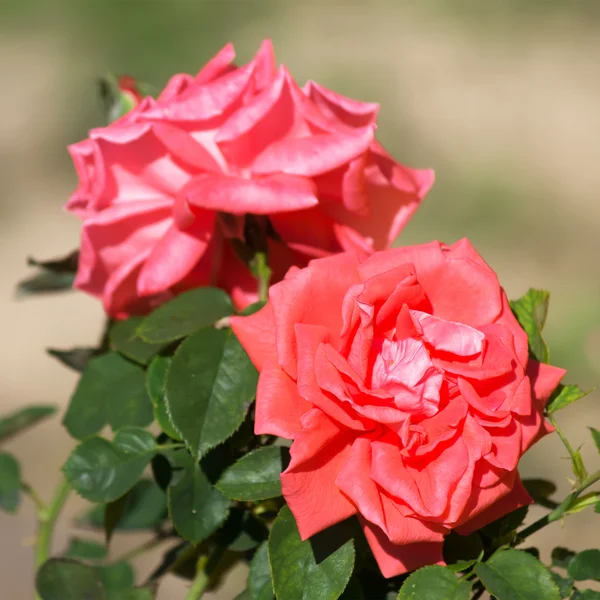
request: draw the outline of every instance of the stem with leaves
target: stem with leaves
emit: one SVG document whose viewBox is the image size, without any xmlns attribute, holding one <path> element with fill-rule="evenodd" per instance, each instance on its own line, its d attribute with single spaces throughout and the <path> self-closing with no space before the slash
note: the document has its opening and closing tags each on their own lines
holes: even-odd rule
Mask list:
<svg viewBox="0 0 600 600">
<path fill-rule="evenodd" d="M 571 509 L 577 499 L 585 490 L 593 485 L 600 480 L 600 469 L 586 478 L 576 489 L 572 491 L 558 507 L 551 512 L 530 525 L 516 535 L 515 545 L 520 543 L 547 525 L 559 519 Z"/>
</svg>

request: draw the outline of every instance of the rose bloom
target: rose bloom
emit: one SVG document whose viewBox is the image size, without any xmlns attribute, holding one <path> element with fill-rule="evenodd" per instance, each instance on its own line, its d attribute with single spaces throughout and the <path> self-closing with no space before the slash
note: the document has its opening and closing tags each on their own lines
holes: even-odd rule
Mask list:
<svg viewBox="0 0 600 600">
<path fill-rule="evenodd" d="M 283 65 L 277 69 L 271 44 L 267 39 L 251 62 L 239 68 L 232 63 L 235 54 L 232 45 L 225 46 L 195 77 L 183 74 L 174 76 L 157 99 L 147 98 L 111 126 L 92 130 L 87 140 L 68 147 L 79 176 L 79 185 L 66 207 L 83 219 L 80 262 L 74 286 L 102 299 L 106 312 L 117 318 L 147 311 L 186 288 L 216 284 L 230 292 L 237 306 L 242 307 L 256 299 L 257 285 L 239 248 L 248 242 L 243 215 L 259 215 L 256 227 L 262 232 L 275 282 L 281 279 L 291 265 L 304 266 L 311 259 L 349 250 L 365 253 L 390 245 L 417 207 L 434 180 L 432 171 L 410 169 L 396 163 L 374 138 L 378 105 L 351 100 L 310 81 L 300 89 Z"/>
<path fill-rule="evenodd" d="M 231 318 L 233 329 L 259 371 L 255 431 L 293 439 L 290 465 L 281 477 L 283 494 L 295 517 L 303 540 L 356 513 L 384 577 L 391 577 L 428 564 L 442 564 L 443 537 L 453 529 L 464 535 L 531 501 L 516 472 L 519 458 L 538 438 L 552 430 L 543 419 L 544 404 L 566 371 L 528 358 L 528 337 L 514 317 L 496 275 L 465 239 L 447 247 L 439 242 L 378 252 L 363 261 L 351 252 L 313 261 L 307 268 L 291 270 L 285 279 L 270 289 L 268 305 L 252 316 Z"/>
</svg>

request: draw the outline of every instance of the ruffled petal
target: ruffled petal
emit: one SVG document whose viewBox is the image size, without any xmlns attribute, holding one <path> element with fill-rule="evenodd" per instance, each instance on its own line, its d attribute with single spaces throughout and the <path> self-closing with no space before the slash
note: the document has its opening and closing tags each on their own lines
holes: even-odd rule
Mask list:
<svg viewBox="0 0 600 600">
<path fill-rule="evenodd" d="M 149 295 L 161 292 L 178 283 L 188 275 L 199 261 L 206 250 L 211 240 L 215 221 L 215 213 L 206 211 L 202 218 L 198 217 L 191 228 L 182 231 L 173 224 L 153 248 L 140 273 L 137 284 L 137 291 L 140 296 Z"/>
<path fill-rule="evenodd" d="M 312 207 L 318 204 L 318 200 L 314 194 L 314 189 L 310 180 L 299 177 L 281 174 L 258 179 L 251 180 L 240 177 L 207 175 L 196 178 L 186 189 L 185 194 L 189 203 L 202 208 L 232 213 L 238 215 L 249 213 L 264 215 L 272 213 L 294 211 Z"/>
<path fill-rule="evenodd" d="M 414 570 L 427 565 L 445 565 L 442 554 L 443 542 L 419 542 L 411 544 L 393 544 L 379 527 L 359 517 L 367 540 L 382 573 L 384 577 L 389 578 Z"/>
<path fill-rule="evenodd" d="M 298 394 L 296 383 L 290 378 L 272 358 L 267 358 L 262 367 L 257 389 L 257 396 L 255 418 L 255 434 L 270 434 L 293 440 L 301 430 L 300 417 L 311 409 L 311 405 Z"/>
<path fill-rule="evenodd" d="M 267 174 L 281 172 L 294 175 L 311 177 L 334 169 L 354 159 L 359 155 L 367 150 L 373 139 L 373 127 L 366 127 L 351 133 L 341 134 L 314 134 L 308 137 L 300 138 L 290 138 L 271 144 L 256 158 L 251 167 L 253 173 L 260 174 Z"/>
<path fill-rule="evenodd" d="M 277 354 L 279 362 L 289 375 L 296 379 L 297 373 L 297 357 L 294 325 L 301 323 L 326 326 L 336 339 L 342 327 L 341 307 L 344 296 L 351 285 L 357 282 L 358 276 L 357 271 L 358 261 L 355 255 L 347 253 L 312 261 L 308 267 L 288 274 L 285 280 L 271 287 L 269 291 L 269 300 L 272 305 L 277 334 Z"/>
<path fill-rule="evenodd" d="M 463 524 L 455 529 L 460 535 L 467 535 L 519 508 L 533 503 L 533 499 L 529 495 L 523 485 L 519 476 L 512 473 L 492 488 L 480 489 L 475 506 L 471 508 L 467 515 L 462 520 Z"/>
<path fill-rule="evenodd" d="M 281 476 L 282 492 L 296 520 L 301 537 L 304 540 L 321 531 L 355 514 L 357 509 L 335 484 L 336 477 L 350 450 L 352 438 L 347 432 L 337 426 L 317 408 L 304 415 L 302 419 L 302 430 L 297 434 L 290 450 L 292 458 L 289 466 Z"/>
<path fill-rule="evenodd" d="M 252 315 L 244 317 L 238 316 L 230 317 L 229 322 L 233 331 L 248 354 L 253 363 L 259 372 L 262 372 L 265 362 L 270 358 L 276 360 L 275 346 L 276 342 L 275 331 L 275 326 L 271 304 L 267 304 L 260 310 Z"/>
</svg>

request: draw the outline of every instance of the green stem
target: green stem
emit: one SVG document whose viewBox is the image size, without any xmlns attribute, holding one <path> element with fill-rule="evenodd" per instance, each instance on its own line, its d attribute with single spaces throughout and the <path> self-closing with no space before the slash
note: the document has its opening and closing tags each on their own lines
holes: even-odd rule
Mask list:
<svg viewBox="0 0 600 600">
<path fill-rule="evenodd" d="M 585 490 L 593 485 L 600 480 L 600 470 L 585 478 L 577 488 L 571 492 L 559 506 L 551 512 L 530 525 L 518 534 L 515 539 L 515 545 L 520 543 L 547 525 L 561 518 L 569 509 L 573 503 Z"/>
<path fill-rule="evenodd" d="M 185 444 L 183 443 L 171 443 L 173 444 L 157 445 L 155 450 L 159 452 L 163 451 L 175 449 L 180 449 L 185 448 Z"/>
<path fill-rule="evenodd" d="M 36 542 L 35 561 L 37 569 L 48 559 L 51 549 L 53 535 L 56 522 L 65 503 L 71 489 L 69 482 L 64 478 L 55 490 L 54 496 L 48 506 L 38 511 L 38 530 Z"/>
<path fill-rule="evenodd" d="M 185 597 L 185 600 L 197 600 L 202 597 L 209 583 L 209 576 L 205 569 L 209 557 L 203 556 L 198 559 L 196 575 L 189 590 Z"/>
<path fill-rule="evenodd" d="M 574 474 L 577 478 L 579 484 L 587 477 L 587 473 L 583 464 L 580 454 L 575 451 L 558 425 L 553 414 L 548 414 L 547 419 L 554 427 L 558 436 L 570 455 Z"/>
</svg>

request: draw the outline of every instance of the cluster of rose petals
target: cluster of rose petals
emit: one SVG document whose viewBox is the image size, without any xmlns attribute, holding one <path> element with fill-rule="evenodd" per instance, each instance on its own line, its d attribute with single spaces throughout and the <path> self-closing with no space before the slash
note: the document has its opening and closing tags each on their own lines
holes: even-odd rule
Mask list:
<svg viewBox="0 0 600 600">
<path fill-rule="evenodd" d="M 183 290 L 203 285 L 216 285 L 229 291 L 240 308 L 256 299 L 256 284 L 235 243 L 244 241 L 244 214 L 269 217 L 269 262 L 277 282 L 291 265 L 304 266 L 311 259 L 347 250 L 367 253 L 390 244 L 418 206 L 433 181 L 432 171 L 410 169 L 395 162 L 374 138 L 378 105 L 348 99 L 310 81 L 300 89 L 284 66 L 277 68 L 270 41 L 266 40 L 252 61 L 240 67 L 233 64 L 234 47 L 226 45 L 195 77 L 183 74 L 174 76 L 157 99 L 146 98 L 114 124 L 90 131 L 89 138 L 69 147 L 79 178 L 79 185 L 66 206 L 83 219 L 80 261 L 75 286 L 101 299 L 108 314 L 118 318 L 146 311 Z"/>
<path fill-rule="evenodd" d="M 256 410 L 256 434 L 268 433 L 292 439 L 290 467 L 282 474 L 282 490 L 304 539 L 356 513 L 382 572 L 388 578 L 427 564 L 443 564 L 442 549 L 444 537 L 453 529 L 464 535 L 531 501 L 519 478 L 517 467 L 521 455 L 550 428 L 543 419 L 544 404 L 563 376 L 564 370 L 528 358 L 528 337 L 514 317 L 496 275 L 465 239 L 447 247 L 439 242 L 378 252 L 365 259 L 349 253 L 312 261 L 307 268 L 294 270 L 270 291 L 268 304 L 253 316 L 232 318 L 232 327 L 260 372 Z"/>
</svg>

